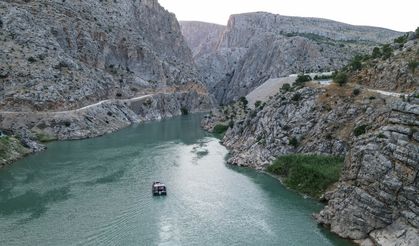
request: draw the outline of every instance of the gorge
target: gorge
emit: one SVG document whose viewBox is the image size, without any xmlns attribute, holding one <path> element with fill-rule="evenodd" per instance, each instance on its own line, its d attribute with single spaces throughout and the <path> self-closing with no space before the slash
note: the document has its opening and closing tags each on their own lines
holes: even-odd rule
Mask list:
<svg viewBox="0 0 419 246">
<path fill-rule="evenodd" d="M 289 244 L 350 245 L 351 241 L 361 245 L 416 245 L 419 240 L 419 197 L 418 193 L 419 133 L 419 59 L 418 30 L 407 34 L 378 27 L 356 26 L 325 19 L 286 16 L 260 12 L 231 15 L 226 26 L 192 21 L 178 21 L 174 15 L 161 7 L 157 0 L 114 1 L 2 0 L 0 4 L 0 165 L 0 244 L 17 245 L 28 243 L 43 244 L 136 244 L 140 241 L 151 244 L 188 245 L 236 244 L 267 245 Z M 264 171 L 279 157 L 291 154 L 332 156 L 344 159 L 339 179 L 321 194 L 320 199 L 324 204 L 285 188 L 274 178 L 246 167 Z M 148 187 L 154 179 L 165 179 L 169 186 L 169 195 L 166 200 L 149 197 Z M 302 74 L 312 74 L 308 81 L 298 81 Z M 206 131 L 223 133 L 213 135 L 200 129 L 200 124 Z M 41 152 L 19 161 L 24 155 Z M 66 228 L 65 234 L 56 230 Z M 204 116 L 198 112 L 211 112 Z"/>
</svg>

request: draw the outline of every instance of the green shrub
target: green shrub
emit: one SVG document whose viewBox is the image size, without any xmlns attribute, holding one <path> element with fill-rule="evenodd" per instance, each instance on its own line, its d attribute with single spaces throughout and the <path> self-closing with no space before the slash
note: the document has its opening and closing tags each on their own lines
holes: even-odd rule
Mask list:
<svg viewBox="0 0 419 246">
<path fill-rule="evenodd" d="M 36 59 L 35 58 L 31 56 L 31 57 L 28 58 L 28 61 L 32 63 L 36 62 Z"/>
<path fill-rule="evenodd" d="M 213 129 L 213 133 L 218 134 L 222 134 L 226 132 L 229 126 L 222 124 L 217 124 Z"/>
<path fill-rule="evenodd" d="M 349 64 L 349 66 L 352 71 L 356 71 L 362 68 L 362 61 L 364 57 L 360 55 L 356 55 L 351 61 Z"/>
<path fill-rule="evenodd" d="M 359 125 L 361 126 L 357 126 L 354 130 L 354 135 L 357 137 L 366 133 L 368 125 Z"/>
<path fill-rule="evenodd" d="M 393 54 L 393 50 L 389 44 L 385 44 L 384 46 L 383 44 L 382 51 L 382 58 L 384 59 L 388 59 Z"/>
<path fill-rule="evenodd" d="M 361 89 L 355 88 L 352 93 L 355 97 L 356 96 L 359 95 L 361 91 L 359 90 Z"/>
<path fill-rule="evenodd" d="M 318 76 L 320 75 L 315 75 L 314 78 L 314 80 L 327 80 L 333 78 L 333 75 L 322 75 Z"/>
<path fill-rule="evenodd" d="M 347 82 L 348 78 L 347 74 L 345 73 L 347 72 L 340 71 L 338 72 L 334 75 L 334 82 L 340 85 L 341 86 L 342 86 Z"/>
<path fill-rule="evenodd" d="M 281 90 L 281 91 L 286 92 L 290 91 L 291 89 L 291 85 L 287 83 L 286 83 L 282 85 Z"/>
<path fill-rule="evenodd" d="M 257 108 L 261 106 L 262 102 L 260 101 L 256 101 L 255 104 L 255 108 Z"/>
<path fill-rule="evenodd" d="M 189 113 L 187 108 L 183 107 L 179 110 L 181 110 L 181 114 L 184 115 L 188 115 L 188 113 Z"/>
<path fill-rule="evenodd" d="M 372 54 L 372 57 L 373 59 L 381 57 L 382 55 L 381 51 L 379 47 L 374 47 Z"/>
<path fill-rule="evenodd" d="M 293 137 L 293 138 L 289 140 L 289 145 L 290 145 L 296 148 L 297 146 L 298 148 L 299 143 L 297 138 L 295 137 Z"/>
<path fill-rule="evenodd" d="M 410 62 L 409 60 L 408 67 L 411 71 L 413 73 L 414 73 L 419 64 L 419 61 L 413 60 L 411 60 Z"/>
<path fill-rule="evenodd" d="M 240 97 L 239 101 L 242 103 L 244 108 L 246 108 L 248 104 L 248 99 L 247 101 L 246 97 L 242 96 L 243 97 Z"/>
<path fill-rule="evenodd" d="M 309 195 L 316 198 L 319 198 L 329 186 L 338 181 L 343 163 L 343 158 L 334 156 L 314 155 L 309 155 L 296 154 L 283 156 L 276 159 L 271 166 L 268 167 L 267 171 L 277 175 L 283 176 L 285 185 L 298 191 Z"/>
<path fill-rule="evenodd" d="M 303 74 L 299 74 L 297 77 L 296 82 L 295 80 L 296 85 L 302 85 L 306 82 L 311 81 L 312 79 L 309 75 Z"/>
<path fill-rule="evenodd" d="M 407 42 L 408 35 L 406 34 L 404 35 L 399 37 L 395 39 L 394 38 L 394 43 L 403 44 Z"/>
<path fill-rule="evenodd" d="M 291 100 L 293 101 L 297 101 L 295 102 L 300 101 L 301 97 L 301 94 L 300 93 L 296 93 L 292 96 Z"/>
<path fill-rule="evenodd" d="M 415 32 L 416 34 L 416 38 L 418 38 L 419 36 L 419 27 L 417 27 Z"/>
</svg>

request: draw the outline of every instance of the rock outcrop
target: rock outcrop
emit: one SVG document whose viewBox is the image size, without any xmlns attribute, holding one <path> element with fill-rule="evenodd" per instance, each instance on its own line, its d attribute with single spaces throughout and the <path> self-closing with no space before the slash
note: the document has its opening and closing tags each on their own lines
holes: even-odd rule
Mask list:
<svg viewBox="0 0 419 246">
<path fill-rule="evenodd" d="M 205 83 L 220 103 L 228 103 L 246 95 L 253 89 L 270 78 L 277 78 L 304 71 L 330 71 L 344 66 L 355 54 L 371 50 L 375 45 L 387 42 L 401 35 L 401 33 L 381 28 L 354 26 L 324 19 L 312 18 L 291 17 L 259 12 L 243 14 L 232 15 L 224 32 L 219 31 L 214 33 L 221 33 L 220 37 L 205 35 L 213 28 L 212 24 L 206 27 L 202 23 L 196 24 L 195 28 L 190 27 L 195 23 L 186 23 L 186 27 L 182 29 L 184 35 L 189 40 L 195 40 L 202 36 L 211 45 L 204 50 L 210 50 L 205 54 L 200 53 L 194 58 Z M 193 45 L 201 45 L 200 41 L 189 42 L 192 49 L 200 49 Z M 213 48 L 216 43 L 218 44 L 215 49 Z"/>
<path fill-rule="evenodd" d="M 419 165 L 419 105 L 406 102 L 394 101 L 389 104 L 391 110 L 384 124 L 377 125 L 378 129 L 354 140 L 346 159 L 341 179 L 335 190 L 326 195 L 329 202 L 325 209 L 319 213 L 316 217 L 319 222 L 330 227 L 332 231 L 343 237 L 360 240 L 368 238 L 378 245 L 416 245 L 419 240 L 419 195 L 418 191 L 419 185 L 418 181 Z"/>
<path fill-rule="evenodd" d="M 407 42 L 403 45 L 397 44 L 393 44 L 394 49 L 395 47 L 394 55 L 383 61 L 381 58 L 373 59 L 367 62 L 362 70 L 358 71 L 354 74 L 352 82 L 373 88 L 386 91 L 408 93 L 419 91 L 419 83 L 418 79 L 419 75 L 419 44 L 416 38 Z"/>
<path fill-rule="evenodd" d="M 222 141 L 232 151 L 228 162 L 235 165 L 246 166 L 262 169 L 271 163 L 278 156 L 293 153 L 314 153 L 344 156 L 348 149 L 350 140 L 353 135 L 353 129 L 362 123 L 370 126 L 372 122 L 387 111 L 382 107 L 384 99 L 372 100 L 367 99 L 368 94 L 353 96 L 351 88 L 341 88 L 335 85 L 328 88 L 312 84 L 312 86 L 303 88 L 296 91 L 283 94 L 279 93 L 265 104 L 249 112 L 241 119 L 235 119 L 234 127 L 227 131 Z M 289 144 L 295 138 L 298 144 Z"/>
</svg>

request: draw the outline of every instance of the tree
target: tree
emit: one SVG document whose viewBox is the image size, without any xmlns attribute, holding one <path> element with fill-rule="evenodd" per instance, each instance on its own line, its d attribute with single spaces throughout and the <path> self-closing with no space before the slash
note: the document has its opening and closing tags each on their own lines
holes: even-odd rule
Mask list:
<svg viewBox="0 0 419 246">
<path fill-rule="evenodd" d="M 358 70 L 362 68 L 362 63 L 363 57 L 360 55 L 356 55 L 352 60 L 349 65 L 350 65 L 351 70 L 354 71 Z"/>
<path fill-rule="evenodd" d="M 372 57 L 373 59 L 378 58 L 382 56 L 382 54 L 379 47 L 374 47 L 372 54 Z"/>
<path fill-rule="evenodd" d="M 393 50 L 390 46 L 389 44 L 384 44 L 386 45 L 383 45 L 382 49 L 383 59 L 387 59 L 393 54 Z"/>
<path fill-rule="evenodd" d="M 416 38 L 418 38 L 419 36 L 419 28 L 418 26 L 415 32 L 416 34 Z"/>
<path fill-rule="evenodd" d="M 246 108 L 246 107 L 248 103 L 248 99 L 247 101 L 246 97 L 242 96 L 242 98 L 241 96 L 239 100 L 242 102 L 244 108 Z"/>
<path fill-rule="evenodd" d="M 337 72 L 334 77 L 334 82 L 335 82 L 341 86 L 343 86 L 347 81 L 348 77 L 346 73 L 347 72 L 345 72 L 339 71 L 341 72 Z"/>
</svg>

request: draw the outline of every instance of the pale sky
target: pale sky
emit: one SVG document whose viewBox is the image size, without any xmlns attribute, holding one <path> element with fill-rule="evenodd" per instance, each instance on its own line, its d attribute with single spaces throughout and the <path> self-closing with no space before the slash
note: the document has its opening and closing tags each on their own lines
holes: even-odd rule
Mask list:
<svg viewBox="0 0 419 246">
<path fill-rule="evenodd" d="M 399 31 L 414 31 L 419 25 L 419 0 L 400 0 L 396 1 L 380 0 L 282 0 L 158 0 L 161 5 L 171 12 L 176 14 L 178 20 L 191 20 L 208 22 L 226 25 L 228 18 L 231 14 L 260 11 L 264 11 L 277 14 L 294 16 L 311 17 L 319 17 L 344 22 L 349 24 L 374 26 L 383 27 Z"/>
</svg>

